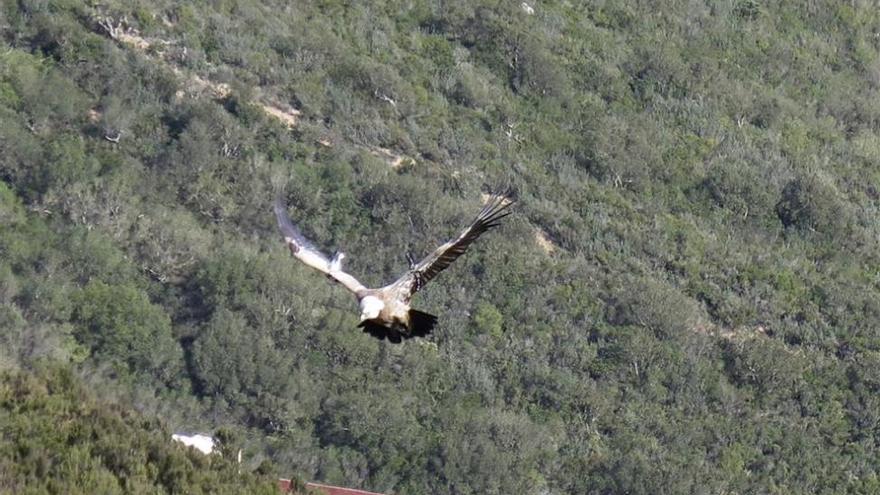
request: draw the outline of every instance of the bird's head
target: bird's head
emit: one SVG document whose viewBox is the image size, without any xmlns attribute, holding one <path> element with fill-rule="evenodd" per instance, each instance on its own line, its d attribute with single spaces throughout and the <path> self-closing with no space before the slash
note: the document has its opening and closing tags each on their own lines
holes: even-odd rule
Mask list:
<svg viewBox="0 0 880 495">
<path fill-rule="evenodd" d="M 374 296 L 365 296 L 360 302 L 361 313 L 360 318 L 363 321 L 376 318 L 384 307 L 383 301 Z"/>
</svg>

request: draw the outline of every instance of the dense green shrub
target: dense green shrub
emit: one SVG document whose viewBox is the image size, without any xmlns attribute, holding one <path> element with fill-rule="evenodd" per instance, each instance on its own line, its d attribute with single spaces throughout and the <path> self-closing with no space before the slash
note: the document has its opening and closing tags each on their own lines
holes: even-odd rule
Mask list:
<svg viewBox="0 0 880 495">
<path fill-rule="evenodd" d="M 783 188 L 780 199 L 776 206 L 777 215 L 784 226 L 805 232 L 817 231 L 829 235 L 846 234 L 850 220 L 847 205 L 842 201 L 835 187 L 821 177 L 813 177 L 795 178 Z"/>
<path fill-rule="evenodd" d="M 178 377 L 180 361 L 180 349 L 172 338 L 170 319 L 160 307 L 151 304 L 146 294 L 133 287 L 125 285 L 109 285 L 94 279 L 75 294 L 73 300 L 72 322 L 77 325 L 76 336 L 80 342 L 91 349 L 97 360 L 117 364 L 130 373 L 145 372 L 168 383 L 175 381 Z"/>
<path fill-rule="evenodd" d="M 5 473 L 0 482 L 0 490 L 18 493 L 242 493 L 277 493 L 275 479 L 260 478 L 240 469 L 232 455 L 205 455 L 171 441 L 171 432 L 163 424 L 117 404 L 101 402 L 71 371 L 49 366 L 34 373 L 4 370 L 0 374 L 0 468 Z"/>
</svg>

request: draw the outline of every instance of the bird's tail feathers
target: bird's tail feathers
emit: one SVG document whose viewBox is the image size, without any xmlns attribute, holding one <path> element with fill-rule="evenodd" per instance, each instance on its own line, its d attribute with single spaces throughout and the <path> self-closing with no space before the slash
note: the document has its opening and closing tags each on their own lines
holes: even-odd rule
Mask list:
<svg viewBox="0 0 880 495">
<path fill-rule="evenodd" d="M 396 344 L 408 339 L 416 337 L 424 337 L 432 331 L 437 321 L 437 317 L 433 315 L 416 310 L 409 310 L 409 327 L 408 331 L 402 324 L 395 325 L 393 329 L 376 323 L 370 320 L 361 321 L 358 325 L 365 332 L 381 340 L 387 340 L 392 343 Z"/>
<path fill-rule="evenodd" d="M 435 316 L 427 313 L 412 309 L 409 310 L 410 326 L 410 333 L 409 337 L 423 337 L 431 333 L 437 322 L 438 318 Z"/>
</svg>

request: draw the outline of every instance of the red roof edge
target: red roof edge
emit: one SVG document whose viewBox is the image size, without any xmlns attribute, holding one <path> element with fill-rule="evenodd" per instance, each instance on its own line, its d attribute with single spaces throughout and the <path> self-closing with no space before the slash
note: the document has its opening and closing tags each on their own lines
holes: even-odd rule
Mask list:
<svg viewBox="0 0 880 495">
<path fill-rule="evenodd" d="M 309 482 L 306 484 L 307 488 L 317 490 L 329 495 L 385 495 L 381 493 L 365 491 L 361 490 L 338 487 Z"/>
<path fill-rule="evenodd" d="M 306 489 L 315 490 L 326 495 L 385 495 L 380 493 L 340 487 L 316 483 L 308 482 L 306 485 Z M 278 480 L 278 487 L 283 492 L 291 492 L 293 487 L 290 479 L 282 479 L 284 478 Z"/>
</svg>

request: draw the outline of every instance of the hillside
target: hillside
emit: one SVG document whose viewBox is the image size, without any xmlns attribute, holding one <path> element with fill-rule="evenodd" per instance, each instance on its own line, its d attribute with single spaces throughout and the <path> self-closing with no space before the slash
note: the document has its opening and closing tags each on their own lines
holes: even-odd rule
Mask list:
<svg viewBox="0 0 880 495">
<path fill-rule="evenodd" d="M 243 493 L 264 494 L 277 493 L 276 484 L 270 477 L 241 473 L 235 461 L 235 450 L 231 445 L 220 448 L 224 455 L 208 456 L 169 442 L 170 434 L 157 420 L 141 416 L 123 407 L 99 400 L 69 371 L 59 367 L 42 367 L 35 372 L 0 372 L 0 493 L 131 494 L 184 493 Z"/>
<path fill-rule="evenodd" d="M 880 490 L 880 255 L 880 134 L 880 12 L 867 2 L 682 2 L 452 1 L 375 2 L 238 0 L 212 2 L 43 0 L 0 3 L 0 364 L 11 371 L 55 366 L 105 391 L 100 404 L 127 403 L 145 417 L 162 417 L 153 429 L 235 432 L 250 455 L 249 471 L 268 458 L 282 475 L 397 494 L 588 493 L 872 493 Z M 441 317 L 432 337 L 393 346 L 360 333 L 351 295 L 291 258 L 276 232 L 270 203 L 282 189 L 294 220 L 323 251 L 343 250 L 350 271 L 371 287 L 391 280 L 407 267 L 405 252 L 419 257 L 458 231 L 480 207 L 481 194 L 501 185 L 513 186 L 517 211 L 440 276 L 416 299 L 417 307 Z"/>
</svg>

